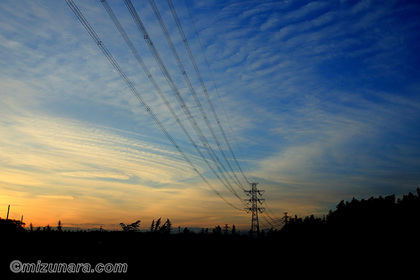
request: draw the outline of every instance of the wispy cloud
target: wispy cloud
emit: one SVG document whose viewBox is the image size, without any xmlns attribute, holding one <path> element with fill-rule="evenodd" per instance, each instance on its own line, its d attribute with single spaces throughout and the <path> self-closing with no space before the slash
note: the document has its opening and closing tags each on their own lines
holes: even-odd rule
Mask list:
<svg viewBox="0 0 420 280">
<path fill-rule="evenodd" d="M 37 195 L 37 197 L 44 198 L 54 199 L 58 199 L 73 200 L 74 198 L 74 197 L 66 195 Z"/>
<path fill-rule="evenodd" d="M 21 192 L 25 196 L 3 196 L 0 203 L 11 203 L 18 212 L 30 206 L 34 214 L 25 216 L 32 219 L 36 224 L 51 223 L 51 219 L 63 219 L 76 224 L 81 215 L 93 222 L 97 220 L 109 223 L 126 215 L 127 211 L 131 211 L 128 216 L 134 219 L 140 209 L 142 217 L 152 219 L 155 213 L 179 213 L 184 207 L 173 208 L 173 202 L 185 200 L 202 201 L 209 188 L 197 179 L 195 173 L 171 147 L 154 144 L 150 138 L 129 132 L 96 126 L 72 120 L 47 118 L 33 115 L 29 118 L 15 118 L 12 125 L 1 122 L 2 135 L 7 131 L 9 137 L 0 139 L 2 157 L 0 173 L 0 187 L 4 195 L 12 190 Z M 101 216 L 107 207 L 111 209 L 119 209 L 106 219 Z M 198 169 L 204 164 L 197 159 Z M 42 203 L 47 203 L 49 207 L 41 207 Z M 78 210 L 74 207 L 81 207 L 85 210 Z M 225 209 L 230 206 L 225 205 L 220 209 Z M 72 202 L 62 204 L 63 200 Z M 36 214 L 45 218 L 40 219 Z M 185 207 L 189 204 L 182 203 Z M 218 190 L 223 192 L 223 188 Z"/>
<path fill-rule="evenodd" d="M 184 2 L 174 2 L 183 27 L 216 109 L 239 160 L 267 190 L 266 197 L 277 213 L 292 208 L 299 214 L 320 213 L 343 196 L 381 193 L 384 189 L 390 192 L 406 192 L 418 182 L 419 97 L 418 69 L 418 3 L 360 1 L 313 1 L 307 2 L 285 1 L 188 1 L 219 91 L 215 90 Z M 2 1 L 0 5 L 0 108 L 0 173 L 1 203 L 36 208 L 38 216 L 58 218 L 65 217 L 73 224 L 81 217 L 89 217 L 83 222 L 118 224 L 120 217 L 126 215 L 132 218 L 140 212 L 145 216 L 174 214 L 182 222 L 193 221 L 205 216 L 206 223 L 231 215 L 237 223 L 247 221 L 246 213 L 236 214 L 204 184 L 166 139 L 124 84 L 64 2 L 28 2 Z M 214 187 L 231 201 L 236 200 L 211 174 L 157 95 L 149 80 L 136 63 L 100 3 L 78 1 L 81 10 L 157 116 Z M 201 115 L 170 52 L 149 5 L 140 2 L 135 4 L 171 75 L 194 115 Z M 153 75 L 195 140 L 199 142 L 122 2 L 110 2 Z M 159 7 L 194 86 L 206 110 L 210 110 L 204 99 L 181 39 L 165 2 L 158 2 Z M 235 132 L 235 137 L 227 124 L 224 109 Z M 198 124 L 204 128 L 204 119 L 197 117 Z M 110 209 L 108 218 L 103 217 L 104 209 Z M 46 217 L 42 222 L 50 223 Z"/>
<path fill-rule="evenodd" d="M 14 121 L 15 125 L 7 127 L 9 137 L 7 142 L 3 142 L 3 155 L 8 164 L 14 166 L 25 166 L 29 168 L 59 172 L 67 176 L 86 178 L 110 178 L 126 180 L 134 176 L 142 179 L 156 182 L 175 181 L 178 176 L 186 178 L 193 175 L 188 165 L 178 158 L 171 148 L 156 145 L 133 138 L 127 138 L 104 128 L 94 127 L 81 123 L 60 119 L 55 119 L 33 116 L 29 118 L 22 118 Z M 14 146 L 10 139 L 20 139 L 18 143 L 19 148 Z"/>
<path fill-rule="evenodd" d="M 337 95 L 344 99 L 339 102 L 335 101 L 329 104 L 324 104 L 325 108 L 295 113 L 282 120 L 278 119 L 277 127 L 272 131 L 279 136 L 278 152 L 265 158 L 259 162 L 259 169 L 254 173 L 263 174 L 260 178 L 281 184 L 286 184 L 290 186 L 312 185 L 327 189 L 330 193 L 334 192 L 344 197 L 351 193 L 361 195 L 371 195 L 374 188 L 381 189 L 386 192 L 390 187 L 399 185 L 399 192 L 409 191 L 415 182 L 413 175 L 415 168 L 420 162 L 407 161 L 408 149 L 413 154 L 419 154 L 419 149 L 412 144 L 419 135 L 415 134 L 409 135 L 410 119 L 417 114 L 418 102 L 408 106 L 401 98 L 399 103 L 381 97 L 382 103 L 379 107 L 376 102 L 361 99 L 353 106 L 346 103 L 353 100 L 350 93 L 341 92 Z M 398 116 L 406 113 L 407 119 Z M 321 189 L 314 188 L 312 192 L 317 192 Z M 402 133 L 407 138 L 399 138 Z"/>
</svg>

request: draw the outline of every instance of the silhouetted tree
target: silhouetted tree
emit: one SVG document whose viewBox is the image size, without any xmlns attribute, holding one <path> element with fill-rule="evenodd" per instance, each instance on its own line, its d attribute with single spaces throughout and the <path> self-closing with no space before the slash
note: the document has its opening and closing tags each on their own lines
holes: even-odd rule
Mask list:
<svg viewBox="0 0 420 280">
<path fill-rule="evenodd" d="M 150 227 L 150 232 L 154 232 L 154 224 L 155 224 L 154 220 L 153 220 Z"/>
<path fill-rule="evenodd" d="M 281 231 L 285 233 L 305 235 L 310 236 L 315 234 L 319 234 L 322 229 L 323 231 L 323 225 L 326 221 L 320 218 L 315 218 L 314 215 L 308 216 L 303 219 L 295 215 L 294 219 L 290 217 L 289 216 L 287 224 L 284 225 Z M 271 229 L 268 234 L 272 236 L 273 232 Z"/>
<path fill-rule="evenodd" d="M 0 219 L 0 233 L 3 232 L 13 233 L 20 232 L 26 232 L 26 230 L 22 227 L 26 224 L 25 223 L 21 223 L 20 220 L 8 219 Z"/>
<path fill-rule="evenodd" d="M 158 230 L 159 233 L 167 233 L 169 234 L 171 230 L 172 225 L 169 220 L 168 218 L 167 221 L 161 226 L 160 227 Z"/>
<path fill-rule="evenodd" d="M 272 227 L 271 227 L 267 234 L 268 237 L 272 237 L 276 235 L 277 234 L 277 230 Z"/>
<path fill-rule="evenodd" d="M 123 231 L 128 232 L 137 232 L 139 230 L 140 224 L 140 222 L 142 221 L 138 220 L 137 221 L 131 224 L 125 225 L 127 224 L 121 223 L 120 224 L 121 228 L 122 226 Z"/>
<path fill-rule="evenodd" d="M 150 231 L 156 233 L 161 233 L 170 234 L 172 229 L 172 224 L 169 219 L 165 220 L 167 221 L 161 225 L 161 218 L 159 218 L 155 224 L 154 220 L 153 219 L 150 229 Z"/>
<path fill-rule="evenodd" d="M 158 232 L 158 231 L 160 227 L 161 222 L 161 218 L 159 218 L 156 222 L 154 230 L 154 232 Z"/>
<path fill-rule="evenodd" d="M 172 224 L 169 219 L 167 219 L 163 226 L 162 232 L 168 234 L 170 234 L 172 229 Z"/>
<path fill-rule="evenodd" d="M 420 225 L 420 189 L 417 187 L 417 195 L 410 193 L 397 200 L 394 195 L 374 197 L 359 200 L 353 197 L 351 201 L 340 201 L 337 205 L 335 210 L 330 210 L 327 216 L 322 219 L 316 218 L 312 215 L 304 218 L 290 218 L 287 224 L 282 228 L 282 232 L 286 232 L 312 235 L 316 233 L 323 234 L 329 232 L 335 235 L 345 235 L 352 239 L 356 238 L 361 239 L 369 238 L 374 240 L 378 236 L 393 236 L 396 234 L 413 234 L 420 233 L 418 229 Z"/>
<path fill-rule="evenodd" d="M 222 229 L 219 225 L 217 226 L 213 229 L 213 234 L 216 235 L 221 235 L 222 233 Z"/>
</svg>

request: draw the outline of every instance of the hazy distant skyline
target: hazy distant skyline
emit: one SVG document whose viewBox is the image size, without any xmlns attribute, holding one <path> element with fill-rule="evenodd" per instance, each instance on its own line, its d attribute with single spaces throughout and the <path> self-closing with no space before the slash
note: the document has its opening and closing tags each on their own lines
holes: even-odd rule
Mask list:
<svg viewBox="0 0 420 280">
<path fill-rule="evenodd" d="M 420 186 L 420 54 L 420 4 L 410 1 L 188 1 L 189 6 L 234 134 L 230 128 L 200 47 L 184 0 L 172 0 L 214 105 L 236 155 L 247 176 L 265 190 L 264 196 L 270 209 L 280 218 L 286 210 L 291 215 L 325 214 L 342 199 L 406 193 Z M 146 229 L 154 218 L 170 219 L 174 226 L 212 227 L 229 223 L 242 230 L 250 226 L 250 214 L 230 207 L 212 191 L 191 168 L 154 123 L 124 83 L 64 1 L 1 1 L 0 7 L 0 217 L 5 217 L 8 204 L 12 205 L 11 218 L 23 219 L 35 226 L 55 225 L 59 219 L 66 226 L 115 228 L 121 222 L 142 221 L 141 228 Z M 213 187 L 235 206 L 241 209 L 245 206 L 219 182 L 182 132 L 131 53 L 100 1 L 74 1 L 157 116 Z M 207 137 L 211 137 L 173 57 L 148 1 L 132 1 L 175 82 Z M 108 0 L 111 6 L 161 88 L 189 131 L 196 137 L 123 2 Z M 208 116 L 212 116 L 166 1 L 155 1 Z M 235 188 L 239 195 L 246 198 L 241 189 Z"/>
</svg>

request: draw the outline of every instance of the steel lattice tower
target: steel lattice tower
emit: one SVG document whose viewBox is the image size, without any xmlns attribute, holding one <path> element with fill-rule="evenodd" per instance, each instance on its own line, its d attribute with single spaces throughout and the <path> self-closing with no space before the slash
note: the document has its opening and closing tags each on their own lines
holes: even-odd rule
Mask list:
<svg viewBox="0 0 420 280">
<path fill-rule="evenodd" d="M 251 187 L 251 190 L 245 191 L 246 195 L 250 197 L 249 199 L 245 199 L 245 202 L 251 206 L 244 209 L 249 213 L 252 212 L 251 229 L 250 231 L 253 236 L 255 236 L 259 234 L 259 229 L 258 212 L 263 213 L 265 209 L 266 208 L 260 207 L 259 207 L 264 201 L 264 199 L 260 198 L 264 192 L 264 190 L 258 190 L 257 187 L 258 183 L 250 183 Z"/>
</svg>

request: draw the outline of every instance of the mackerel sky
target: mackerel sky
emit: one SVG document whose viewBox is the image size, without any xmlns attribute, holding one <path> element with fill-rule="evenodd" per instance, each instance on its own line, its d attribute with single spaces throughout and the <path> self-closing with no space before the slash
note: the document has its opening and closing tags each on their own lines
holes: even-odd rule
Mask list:
<svg viewBox="0 0 420 280">
<path fill-rule="evenodd" d="M 212 101 L 237 159 L 250 181 L 258 182 L 270 211 L 266 212 L 265 226 L 287 211 L 292 215 L 324 215 L 341 200 L 391 194 L 401 195 L 420 187 L 420 7 L 419 1 L 215 1 L 173 0 L 174 6 Z M 247 229 L 250 223 L 250 215 L 233 207 L 216 195 L 215 190 L 236 208 L 244 209 L 242 202 L 218 180 L 182 131 L 127 46 L 100 1 L 75 1 L 80 10 L 157 117 L 204 177 L 211 183 L 213 190 L 198 176 L 149 116 L 64 1 L 7 1 L 0 1 L 0 216 L 4 218 L 8 204 L 12 205 L 11 217 L 18 219 L 22 215 L 36 226 L 54 225 L 60 219 L 64 226 L 117 228 L 119 223 L 142 220 L 142 228 L 147 228 L 152 219 L 170 218 L 174 226 L 211 227 L 228 223 Z M 148 1 L 132 1 L 152 40 L 181 94 L 212 146 L 217 149 Z M 110 5 L 150 71 L 178 115 L 200 147 L 205 152 L 123 2 L 110 0 Z M 156 4 L 199 98 L 214 127 L 217 126 L 166 0 L 156 0 Z M 248 187 L 225 144 L 223 149 L 243 185 Z M 237 194 L 245 200 L 243 191 L 232 183 Z M 199 41 L 190 17 L 189 8 L 199 36 Z M 217 135 L 222 142 L 222 133 L 217 129 Z"/>
</svg>

